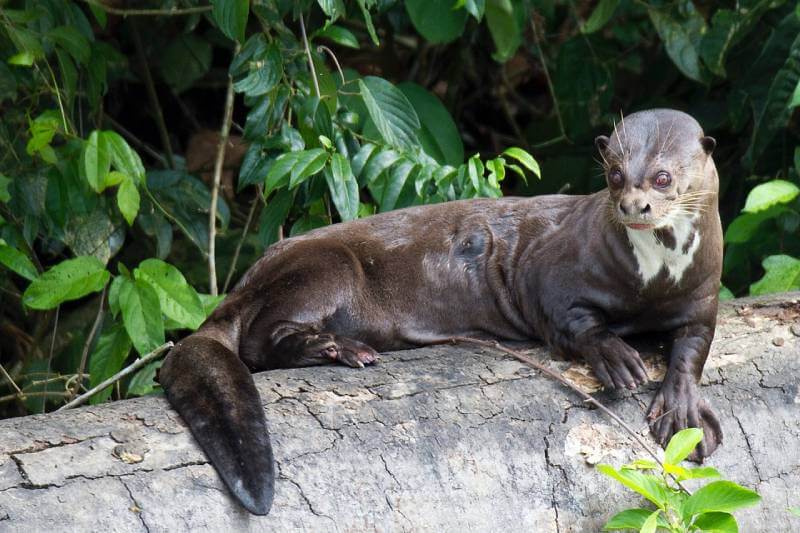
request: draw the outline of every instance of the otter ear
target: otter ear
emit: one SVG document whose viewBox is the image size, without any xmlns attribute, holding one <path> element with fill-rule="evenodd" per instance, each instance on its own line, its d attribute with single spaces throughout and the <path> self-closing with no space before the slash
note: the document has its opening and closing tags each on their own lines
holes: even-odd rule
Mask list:
<svg viewBox="0 0 800 533">
<path fill-rule="evenodd" d="M 599 151 L 603 152 L 607 149 L 609 141 L 609 137 L 602 135 L 595 137 L 594 141 L 595 145 Z"/>
<path fill-rule="evenodd" d="M 700 139 L 701 144 L 706 154 L 711 154 L 716 146 L 716 140 L 712 137 L 706 136 Z"/>
</svg>

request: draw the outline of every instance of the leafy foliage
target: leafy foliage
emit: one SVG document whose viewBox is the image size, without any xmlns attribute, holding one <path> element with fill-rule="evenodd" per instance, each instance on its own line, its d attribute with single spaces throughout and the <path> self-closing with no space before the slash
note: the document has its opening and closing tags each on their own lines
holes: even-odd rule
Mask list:
<svg viewBox="0 0 800 533">
<path fill-rule="evenodd" d="M 723 480 L 712 481 L 690 494 L 679 486 L 680 482 L 692 479 L 720 478 L 720 473 L 712 467 L 685 468 L 679 465 L 690 454 L 703 438 L 703 431 L 694 427 L 677 432 L 666 446 L 663 464 L 648 460 L 638 460 L 618 468 L 603 464 L 596 466 L 600 472 L 618 481 L 628 488 L 640 494 L 656 506 L 656 510 L 636 508 L 619 512 L 609 519 L 603 530 L 637 530 L 641 532 L 655 532 L 658 528 L 674 532 L 705 531 L 738 533 L 738 525 L 732 513 L 737 510 L 760 503 L 760 495 L 731 481 Z"/>
<path fill-rule="evenodd" d="M 449 1 L 345 0 L 183 0 L 138 4 L 161 14 L 121 16 L 95 2 L 10 0 L 0 14 L 0 250 L 0 324 L 2 363 L 23 386 L 33 372 L 47 371 L 71 384 L 68 396 L 113 375 L 134 358 L 199 326 L 220 300 L 197 289 L 208 286 L 209 218 L 215 219 L 216 264 L 233 280 L 273 242 L 326 225 L 413 205 L 506 194 L 588 193 L 604 186 L 593 158 L 591 138 L 610 129 L 619 112 L 664 105 L 691 112 L 719 142 L 715 158 L 721 175 L 721 209 L 726 228 L 723 297 L 798 288 L 800 151 L 795 113 L 800 101 L 800 19 L 793 4 L 784 0 L 748 0 L 740 6 L 677 2 L 462 0 Z M 229 78 L 233 89 L 233 136 L 227 145 L 217 209 L 210 212 L 219 127 Z M 92 401 L 153 391 L 156 362 Z M 42 403 L 13 397 L 2 413 L 22 413 Z M 31 386 L 25 391 L 45 395 L 50 408 L 63 399 Z M 91 325 L 100 301 L 107 308 L 94 335 Z M 84 345 L 90 356 L 84 369 L 73 355 Z M 48 339 L 56 331 L 52 362 Z"/>
</svg>

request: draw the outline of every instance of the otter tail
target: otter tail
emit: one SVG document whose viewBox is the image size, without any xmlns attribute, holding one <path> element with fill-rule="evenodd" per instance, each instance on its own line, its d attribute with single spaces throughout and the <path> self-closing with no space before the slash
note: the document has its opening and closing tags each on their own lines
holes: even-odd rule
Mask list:
<svg viewBox="0 0 800 533">
<path fill-rule="evenodd" d="M 180 342 L 168 355 L 159 373 L 159 379 L 170 403 L 188 424 L 194 436 L 230 490 L 246 509 L 257 515 L 267 515 L 272 505 L 274 490 L 274 466 L 272 449 L 260 398 L 248 369 L 238 356 L 218 341 L 195 333 Z"/>
</svg>

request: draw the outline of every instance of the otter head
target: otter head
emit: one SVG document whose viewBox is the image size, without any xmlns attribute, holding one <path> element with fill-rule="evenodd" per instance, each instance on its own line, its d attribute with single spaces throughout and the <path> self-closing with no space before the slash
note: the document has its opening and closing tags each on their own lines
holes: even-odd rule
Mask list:
<svg viewBox="0 0 800 533">
<path fill-rule="evenodd" d="M 705 135 L 696 120 L 687 114 L 675 110 L 658 109 L 634 113 L 620 120 L 611 136 L 599 136 L 594 140 L 602 158 L 609 191 L 611 216 L 614 221 L 634 230 L 651 230 L 671 226 L 680 217 L 694 218 L 708 206 L 718 189 L 718 180 L 711 154 L 716 144 L 714 139 Z"/>
</svg>

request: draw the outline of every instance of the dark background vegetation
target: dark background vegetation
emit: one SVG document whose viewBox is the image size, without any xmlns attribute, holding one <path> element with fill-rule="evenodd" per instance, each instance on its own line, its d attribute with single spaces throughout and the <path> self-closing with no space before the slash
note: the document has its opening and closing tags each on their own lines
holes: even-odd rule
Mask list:
<svg viewBox="0 0 800 533">
<path fill-rule="evenodd" d="M 714 155 L 721 178 L 720 213 L 727 229 L 723 297 L 800 288 L 798 189 L 798 125 L 794 108 L 800 101 L 800 10 L 793 1 L 728 1 L 393 0 L 246 1 L 0 0 L 0 362 L 9 376 L 0 377 L 0 415 L 11 416 L 53 408 L 117 372 L 138 357 L 198 326 L 225 290 L 272 241 L 326 224 L 403 206 L 465 197 L 595 192 L 606 183 L 591 140 L 608 132 L 623 114 L 654 107 L 672 107 L 691 113 L 718 142 Z M 229 78 L 233 76 L 232 122 L 220 179 L 214 257 L 219 281 L 210 282 L 208 221 Z M 92 401 L 152 392 L 157 361 L 95 396 Z"/>
</svg>

